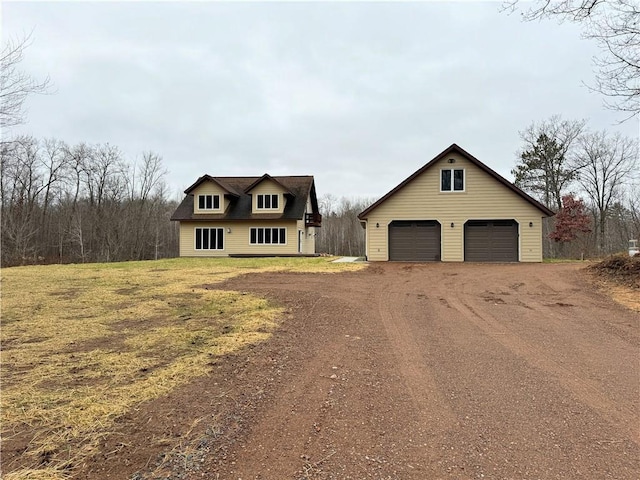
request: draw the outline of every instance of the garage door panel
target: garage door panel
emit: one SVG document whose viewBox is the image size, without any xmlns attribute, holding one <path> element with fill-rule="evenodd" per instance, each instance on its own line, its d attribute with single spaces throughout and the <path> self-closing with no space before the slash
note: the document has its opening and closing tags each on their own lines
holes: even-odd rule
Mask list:
<svg viewBox="0 0 640 480">
<path fill-rule="evenodd" d="M 389 226 L 389 259 L 392 261 L 416 261 L 420 262 L 429 261 L 440 261 L 440 223 L 433 221 L 393 221 Z"/>
<path fill-rule="evenodd" d="M 491 220 L 487 221 L 470 221 L 465 224 L 465 261 L 488 262 L 516 262 L 519 260 L 518 249 L 518 224 L 513 220 Z"/>
</svg>

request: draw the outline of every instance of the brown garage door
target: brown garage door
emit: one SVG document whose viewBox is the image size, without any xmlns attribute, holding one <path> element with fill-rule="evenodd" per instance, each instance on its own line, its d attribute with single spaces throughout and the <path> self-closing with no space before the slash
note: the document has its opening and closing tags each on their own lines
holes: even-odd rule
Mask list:
<svg viewBox="0 0 640 480">
<path fill-rule="evenodd" d="M 436 221 L 393 221 L 389 226 L 389 260 L 394 261 L 411 261 L 415 262 L 440 261 L 440 224 Z"/>
<path fill-rule="evenodd" d="M 482 262 L 516 262 L 519 260 L 518 251 L 518 224 L 513 220 L 489 220 L 485 221 L 468 221 L 465 225 L 465 261 Z"/>
</svg>

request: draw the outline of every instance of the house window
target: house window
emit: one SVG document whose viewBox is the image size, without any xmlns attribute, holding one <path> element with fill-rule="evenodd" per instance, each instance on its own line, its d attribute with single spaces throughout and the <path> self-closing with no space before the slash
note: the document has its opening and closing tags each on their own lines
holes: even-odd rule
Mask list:
<svg viewBox="0 0 640 480">
<path fill-rule="evenodd" d="M 286 228 L 250 228 L 250 244 L 286 244 Z"/>
<path fill-rule="evenodd" d="M 464 180 L 464 169 L 442 169 L 441 172 L 441 192 L 456 191 L 465 191 Z"/>
<path fill-rule="evenodd" d="M 224 233 L 223 228 L 195 228 L 195 250 L 224 250 Z"/>
<path fill-rule="evenodd" d="M 220 195 L 198 195 L 198 208 L 201 210 L 212 210 L 220 208 Z"/>
<path fill-rule="evenodd" d="M 278 209 L 278 194 L 257 194 L 257 209 Z"/>
</svg>

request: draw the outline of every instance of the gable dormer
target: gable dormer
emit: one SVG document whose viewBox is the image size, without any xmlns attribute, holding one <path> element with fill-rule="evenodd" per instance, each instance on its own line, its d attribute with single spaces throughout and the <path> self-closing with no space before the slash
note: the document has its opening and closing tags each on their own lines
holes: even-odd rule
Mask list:
<svg viewBox="0 0 640 480">
<path fill-rule="evenodd" d="M 274 178 L 267 174 L 265 174 L 248 187 L 244 192 L 251 196 L 251 204 L 252 214 L 259 214 L 263 213 L 280 214 L 284 212 L 287 202 L 296 196 L 291 191 Z"/>
<path fill-rule="evenodd" d="M 223 214 L 228 208 L 232 200 L 240 196 L 236 190 L 217 179 L 208 175 L 204 175 L 198 179 L 195 183 L 185 190 L 185 194 L 193 195 L 193 214 Z"/>
</svg>

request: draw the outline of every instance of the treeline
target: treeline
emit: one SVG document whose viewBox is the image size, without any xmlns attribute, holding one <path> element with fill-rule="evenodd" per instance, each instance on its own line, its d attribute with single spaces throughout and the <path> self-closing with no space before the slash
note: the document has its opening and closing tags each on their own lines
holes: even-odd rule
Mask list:
<svg viewBox="0 0 640 480">
<path fill-rule="evenodd" d="M 103 262 L 165 258 L 178 256 L 178 224 L 169 220 L 178 203 L 171 200 L 164 179 L 167 173 L 158 154 L 145 151 L 136 162 L 128 161 L 118 148 L 109 144 L 90 145 L 86 143 L 71 145 L 56 139 L 40 140 L 30 136 L 22 136 L 0 143 L 0 259 L 2 266 L 42 263 Z M 629 239 L 640 238 L 640 178 L 638 160 L 638 140 L 606 132 L 589 132 L 584 121 L 566 121 L 556 116 L 542 122 L 533 124 L 521 133 L 524 144 L 513 172 L 516 184 L 553 210 L 564 214 L 545 222 L 543 238 L 544 257 L 593 257 L 626 250 Z M 358 214 L 374 202 L 373 198 L 339 198 L 327 193 L 318 200 L 323 218 L 322 227 L 317 230 L 316 252 L 340 255 L 365 256 L 365 232 L 357 218 Z M 577 222 L 563 201 L 569 197 L 575 211 L 576 200 L 582 203 L 590 220 Z M 562 234 L 555 233 L 557 218 L 566 218 Z M 571 227 L 572 220 L 579 228 Z"/>
<path fill-rule="evenodd" d="M 73 145 L 54 139 L 39 140 L 31 136 L 22 136 L 0 143 L 1 265 L 6 266 L 40 263 L 100 262 L 152 259 L 176 256 L 178 251 L 178 226 L 168 221 L 177 203 L 169 200 L 164 178 L 166 173 L 160 156 L 152 152 L 145 152 L 137 162 L 129 162 L 117 147 L 109 144 L 91 145 L 84 143 Z"/>
<path fill-rule="evenodd" d="M 353 256 L 365 256 L 365 232 L 356 216 L 375 201 L 375 199 L 358 198 L 354 199 L 343 197 L 339 199 L 330 193 L 319 197 L 320 212 L 323 216 L 321 228 L 317 229 L 316 251 L 320 253 L 328 253 L 336 255 Z"/>
<path fill-rule="evenodd" d="M 607 210 L 605 215 L 601 215 L 598 210 L 592 203 L 579 199 L 583 204 L 587 219 L 587 231 L 577 233 L 574 239 L 565 242 L 553 240 L 554 235 L 558 230 L 558 222 L 563 211 L 568 211 L 572 207 L 565 203 L 559 211 L 560 215 L 545 220 L 543 224 L 543 249 L 545 258 L 595 258 L 627 251 L 629 240 L 640 238 L 640 203 L 637 192 L 635 197 L 630 194 L 622 201 L 616 201 Z M 600 218 L 604 218 L 604 235 L 596 227 L 600 222 Z M 576 196 L 569 194 L 568 196 L 572 201 Z"/>
<path fill-rule="evenodd" d="M 548 235 L 553 233 L 557 222 L 557 216 L 545 220 L 543 249 L 545 257 L 594 257 L 627 250 L 629 239 L 638 239 L 640 235 L 640 185 L 639 140 L 607 131 L 592 131 L 587 128 L 585 120 L 565 120 L 558 116 L 553 116 L 546 120 L 533 123 L 520 133 L 524 146 L 519 154 L 518 162 L 512 172 L 515 178 L 515 184 L 526 191 L 555 212 L 560 212 L 564 209 L 563 198 L 567 196 L 581 200 L 590 219 L 587 231 L 577 234 L 575 240 L 562 242 L 551 240 Z"/>
</svg>

